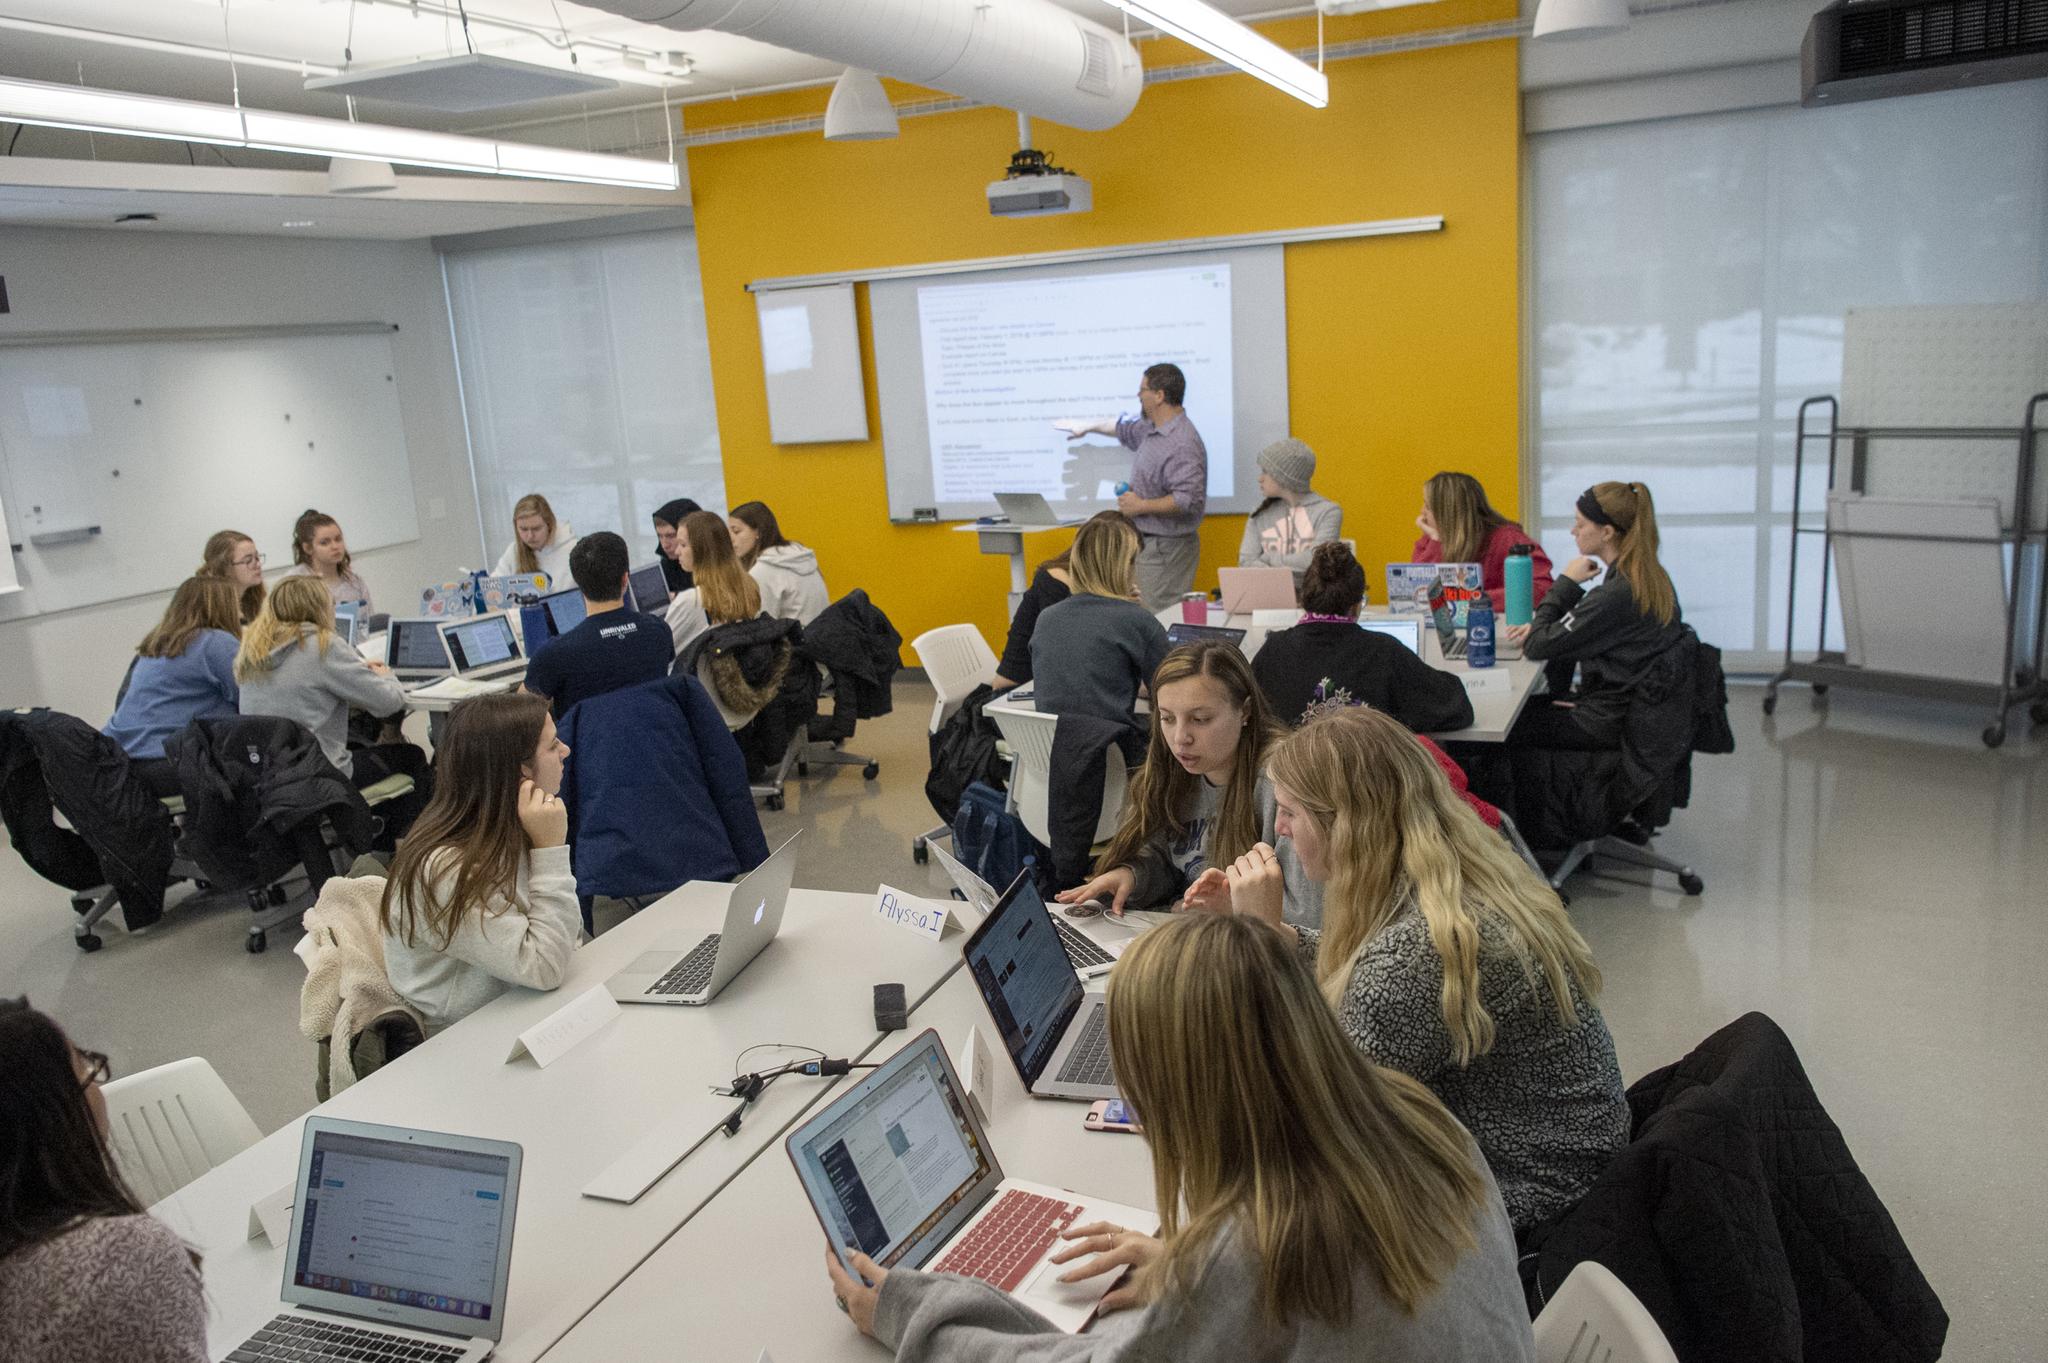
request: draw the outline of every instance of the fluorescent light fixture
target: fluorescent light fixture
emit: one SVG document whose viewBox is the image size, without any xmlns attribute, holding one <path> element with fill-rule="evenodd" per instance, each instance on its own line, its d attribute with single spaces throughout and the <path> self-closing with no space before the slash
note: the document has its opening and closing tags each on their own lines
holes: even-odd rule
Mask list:
<svg viewBox="0 0 2048 1363">
<path fill-rule="evenodd" d="M 302 116 L 0 77 L 0 121 L 371 161 L 489 174 L 672 190 L 681 184 L 675 165 L 638 158 L 536 146 L 401 127 Z"/>
<path fill-rule="evenodd" d="M 1240 22 L 1198 0 L 1108 0 L 1112 4 L 1140 20 L 1205 51 L 1313 107 L 1322 108 L 1328 105 L 1328 85 L 1325 75 Z"/>
</svg>

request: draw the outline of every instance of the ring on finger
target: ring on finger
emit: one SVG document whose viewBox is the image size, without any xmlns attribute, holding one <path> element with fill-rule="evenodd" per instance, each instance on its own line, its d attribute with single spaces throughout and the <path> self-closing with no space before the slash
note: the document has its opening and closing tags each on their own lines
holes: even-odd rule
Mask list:
<svg viewBox="0 0 2048 1363">
<path fill-rule="evenodd" d="M 846 1296 L 835 1294 L 835 1301 L 839 1309 L 844 1313 L 850 1315 L 850 1308 Z"/>
</svg>

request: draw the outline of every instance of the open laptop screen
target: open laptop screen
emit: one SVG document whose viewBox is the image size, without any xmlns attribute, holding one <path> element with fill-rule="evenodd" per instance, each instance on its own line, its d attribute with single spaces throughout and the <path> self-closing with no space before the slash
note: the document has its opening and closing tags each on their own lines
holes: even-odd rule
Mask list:
<svg viewBox="0 0 2048 1363">
<path fill-rule="evenodd" d="M 565 591 L 553 593 L 542 597 L 539 603 L 547 613 L 552 632 L 557 636 L 567 633 L 580 625 L 587 615 L 587 606 L 579 588 L 572 588 Z"/>
<path fill-rule="evenodd" d="M 907 1260 L 914 1268 L 923 1258 L 910 1256 L 928 1241 L 935 1249 L 975 1206 L 967 1201 L 985 1180 L 1000 1181 L 1000 1170 L 965 1106 L 964 1097 L 934 1033 L 925 1032 L 791 1138 L 790 1149 L 810 1198 L 838 1248 L 853 1245 L 886 1268 Z"/>
<path fill-rule="evenodd" d="M 631 571 L 628 580 L 633 609 L 643 613 L 659 613 L 665 609 L 671 598 L 661 564 L 657 562 Z"/>
<path fill-rule="evenodd" d="M 509 1251 L 508 1222 L 516 1189 L 511 1158 L 501 1155 L 315 1129 L 296 1216 L 295 1258 L 288 1268 L 287 1296 L 305 1304 L 322 1305 L 317 1293 L 354 1299 L 340 1310 L 358 1312 L 376 1302 L 470 1322 L 468 1327 L 451 1322 L 439 1327 L 466 1334 L 498 1334 L 481 1326 L 501 1319 L 503 1274 L 499 1257 Z"/>
<path fill-rule="evenodd" d="M 1055 925 L 1028 875 L 1022 876 L 971 937 L 964 950 L 966 962 L 1016 1066 L 1029 1084 L 1035 1084 L 1056 1050 L 1065 1025 L 1080 1008 L 1085 991 L 1061 943 Z"/>
<path fill-rule="evenodd" d="M 1360 619 L 1360 626 L 1368 631 L 1394 638 L 1412 653 L 1420 657 L 1420 635 L 1421 621 L 1413 618 L 1403 619 L 1368 619 Z"/>
<path fill-rule="evenodd" d="M 437 620 L 393 620 L 389 627 L 387 664 L 397 671 L 445 670 L 449 666 L 447 651 L 442 643 Z"/>
<path fill-rule="evenodd" d="M 474 618 L 445 626 L 443 631 L 451 659 L 457 672 L 462 673 L 519 657 L 518 645 L 509 619 L 501 614 Z"/>
<path fill-rule="evenodd" d="M 334 608 L 337 630 L 352 645 L 360 644 L 364 636 L 361 619 L 362 603 L 358 601 L 336 602 Z"/>
</svg>

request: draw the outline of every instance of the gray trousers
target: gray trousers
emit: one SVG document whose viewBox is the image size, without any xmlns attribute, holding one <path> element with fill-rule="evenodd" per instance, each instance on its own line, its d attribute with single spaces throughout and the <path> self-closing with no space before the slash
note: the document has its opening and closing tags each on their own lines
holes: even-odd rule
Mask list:
<svg viewBox="0 0 2048 1363">
<path fill-rule="evenodd" d="M 1145 536 L 1135 563 L 1135 580 L 1145 609 L 1155 613 L 1177 602 L 1191 589 L 1199 563 L 1200 539 L 1198 535 L 1181 536 Z"/>
</svg>

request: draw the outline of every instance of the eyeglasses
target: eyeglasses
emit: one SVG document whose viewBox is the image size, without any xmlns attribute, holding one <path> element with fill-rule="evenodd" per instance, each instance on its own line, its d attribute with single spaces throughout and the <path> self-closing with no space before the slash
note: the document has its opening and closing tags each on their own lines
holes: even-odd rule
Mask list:
<svg viewBox="0 0 2048 1363">
<path fill-rule="evenodd" d="M 260 566 L 267 561 L 267 556 L 261 553 L 250 556 L 243 556 L 232 560 L 232 566 L 238 567 L 255 566 Z"/>
<path fill-rule="evenodd" d="M 103 1053 L 74 1048 L 79 1059 L 85 1062 L 88 1068 L 87 1074 L 81 1082 L 82 1087 L 97 1083 L 103 1084 L 111 1080 L 111 1068 L 109 1058 Z"/>
</svg>

